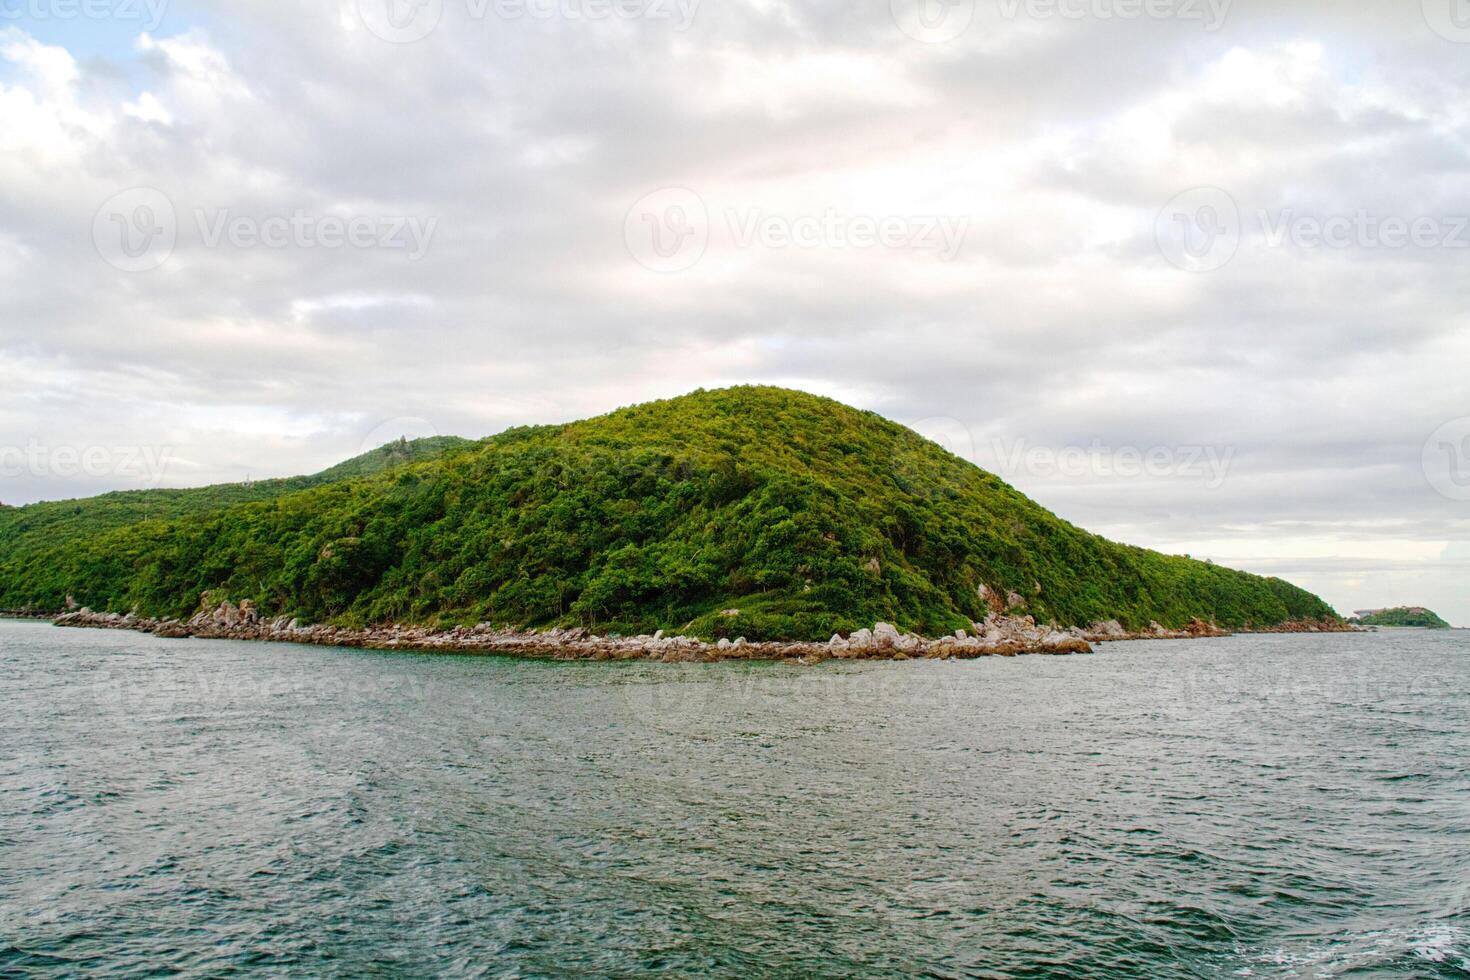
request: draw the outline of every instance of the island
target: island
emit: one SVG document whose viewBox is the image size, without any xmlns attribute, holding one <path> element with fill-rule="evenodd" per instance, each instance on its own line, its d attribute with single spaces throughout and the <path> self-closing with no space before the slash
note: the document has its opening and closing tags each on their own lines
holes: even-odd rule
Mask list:
<svg viewBox="0 0 1470 980">
<path fill-rule="evenodd" d="M 725 657 L 930 656 L 1085 652 L 1102 639 L 1212 636 L 1234 631 L 1328 631 L 1353 629 L 1321 598 L 1285 581 L 1109 541 L 1060 519 L 997 477 L 878 414 L 796 390 L 748 386 L 687 394 L 578 422 L 513 428 L 484 440 L 400 441 L 315 476 L 190 489 L 115 493 L 88 500 L 42 503 L 0 511 L 0 609 L 57 614 L 60 624 L 138 629 L 162 636 L 211 636 L 367 646 L 515 652 L 538 656 L 712 659 Z"/>
<path fill-rule="evenodd" d="M 1356 611 L 1350 622 L 1362 626 L 1437 629 L 1450 629 L 1451 625 L 1434 612 L 1422 606 L 1402 606 L 1381 609 Z"/>
</svg>

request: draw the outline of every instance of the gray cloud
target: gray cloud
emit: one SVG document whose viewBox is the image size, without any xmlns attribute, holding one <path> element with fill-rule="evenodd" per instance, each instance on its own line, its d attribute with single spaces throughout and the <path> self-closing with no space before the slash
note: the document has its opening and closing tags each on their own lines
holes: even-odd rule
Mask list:
<svg viewBox="0 0 1470 980">
<path fill-rule="evenodd" d="M 703 2 L 686 31 L 659 20 L 474 19 L 465 0 L 446 0 L 444 21 L 421 42 L 391 45 L 364 28 L 355 3 L 173 4 L 162 28 L 125 55 L 74 57 L 11 26 L 0 40 L 0 447 L 167 448 L 163 474 L 42 464 L 2 478 L 0 501 L 60 498 L 149 483 L 190 484 L 312 471 L 353 453 L 389 420 L 423 420 L 436 431 L 481 436 L 512 424 L 570 419 L 702 386 L 762 380 L 811 388 L 909 422 L 949 419 L 983 462 L 1066 517 L 1114 537 L 1292 574 L 1342 607 L 1428 600 L 1470 624 L 1463 550 L 1470 538 L 1465 502 L 1437 492 L 1422 451 L 1436 428 L 1466 414 L 1468 248 L 1272 245 L 1269 228 L 1285 214 L 1322 221 L 1363 210 L 1378 219 L 1466 216 L 1468 49 L 1434 34 L 1416 5 L 1234 2 L 1217 32 L 1192 22 L 1004 17 L 1005 4 L 979 0 L 969 29 L 945 44 L 908 39 L 883 4 Z M 438 222 L 420 259 L 398 247 L 210 246 L 200 229 L 228 215 L 256 225 L 293 215 Z M 177 245 L 156 270 L 125 273 L 99 258 L 93 220 L 112 194 L 143 185 L 166 193 L 177 217 Z M 1161 208 L 1199 185 L 1225 189 L 1239 210 L 1241 231 L 1232 261 L 1208 273 L 1176 269 L 1157 246 Z M 1062 474 L 1000 465 L 994 447 L 1215 450 L 1231 459 L 1217 486 L 1191 472 Z M 708 217 L 708 248 L 688 268 L 658 273 L 639 264 L 625 236 L 634 203 L 668 186 L 693 190 Z M 964 221 L 963 245 L 949 262 L 925 248 L 868 246 L 852 240 L 852 220 Z M 785 228 L 831 213 L 846 222 L 838 238 L 811 247 L 740 241 L 739 224 L 755 215 Z"/>
</svg>

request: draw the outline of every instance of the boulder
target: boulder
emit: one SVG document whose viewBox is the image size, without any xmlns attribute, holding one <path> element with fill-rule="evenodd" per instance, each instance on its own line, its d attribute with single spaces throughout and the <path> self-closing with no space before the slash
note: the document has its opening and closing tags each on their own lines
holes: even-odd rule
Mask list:
<svg viewBox="0 0 1470 980">
<path fill-rule="evenodd" d="M 895 648 L 900 638 L 899 632 L 892 624 L 880 623 L 875 624 L 871 645 L 874 649 L 886 650 Z"/>
</svg>

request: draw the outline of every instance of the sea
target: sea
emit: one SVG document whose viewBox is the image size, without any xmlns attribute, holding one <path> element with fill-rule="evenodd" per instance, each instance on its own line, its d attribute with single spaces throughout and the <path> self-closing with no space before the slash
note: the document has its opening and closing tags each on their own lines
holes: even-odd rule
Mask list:
<svg viewBox="0 0 1470 980">
<path fill-rule="evenodd" d="M 1280 635 L 1103 644 L 1095 655 L 953 661 L 681 664 L 537 661 L 154 637 L 0 621 L 0 976 L 894 977 L 1470 977 L 1470 632 L 1401 630 L 1351 635 Z"/>
</svg>

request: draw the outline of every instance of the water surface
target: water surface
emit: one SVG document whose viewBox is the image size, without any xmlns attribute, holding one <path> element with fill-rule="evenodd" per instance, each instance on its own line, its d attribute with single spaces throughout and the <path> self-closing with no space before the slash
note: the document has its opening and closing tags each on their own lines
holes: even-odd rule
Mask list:
<svg viewBox="0 0 1470 980">
<path fill-rule="evenodd" d="M 820 665 L 549 663 L 188 640 L 0 621 L 0 972 L 38 975 L 262 972 L 278 975 L 582 975 L 1119 977 L 1470 976 L 1470 632 L 1278 636 L 1107 645 L 1094 657 Z"/>
</svg>

